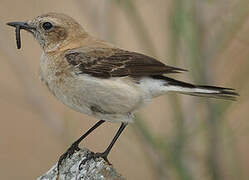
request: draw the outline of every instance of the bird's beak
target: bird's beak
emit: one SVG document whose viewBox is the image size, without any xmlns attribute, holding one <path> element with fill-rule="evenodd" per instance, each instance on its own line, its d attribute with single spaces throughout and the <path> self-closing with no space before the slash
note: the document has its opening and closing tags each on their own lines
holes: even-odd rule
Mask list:
<svg viewBox="0 0 249 180">
<path fill-rule="evenodd" d="M 36 29 L 28 24 L 29 23 L 23 22 L 8 22 L 7 25 L 17 28 L 18 26 L 18 28 L 26 30 L 32 33 L 33 32 L 31 31 Z"/>
</svg>

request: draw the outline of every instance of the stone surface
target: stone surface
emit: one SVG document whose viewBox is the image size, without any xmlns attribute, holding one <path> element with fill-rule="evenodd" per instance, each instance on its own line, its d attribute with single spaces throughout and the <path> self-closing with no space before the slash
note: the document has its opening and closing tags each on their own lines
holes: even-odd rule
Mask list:
<svg viewBox="0 0 249 180">
<path fill-rule="evenodd" d="M 68 158 L 62 162 L 62 164 L 60 168 L 60 172 L 58 174 L 57 167 L 57 163 L 46 173 L 38 178 L 37 180 L 125 180 L 125 178 L 123 177 L 118 173 L 116 171 L 113 167 L 113 166 L 107 164 L 102 158 L 92 159 L 88 161 L 83 165 L 80 166 L 80 163 L 92 152 L 87 149 L 80 149 L 82 150 L 76 152 L 69 158 Z"/>
</svg>

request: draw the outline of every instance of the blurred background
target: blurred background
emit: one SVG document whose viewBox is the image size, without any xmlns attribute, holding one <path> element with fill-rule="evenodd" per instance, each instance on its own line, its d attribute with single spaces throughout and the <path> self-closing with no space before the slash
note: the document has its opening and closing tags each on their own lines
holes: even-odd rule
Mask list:
<svg viewBox="0 0 249 180">
<path fill-rule="evenodd" d="M 37 0 L 1 0 L 0 11 L 0 88 L 0 179 L 10 180 L 15 179 L 23 180 L 34 179 L 48 170 L 57 161 L 59 157 L 71 144 L 78 137 L 95 123 L 95 119 L 71 110 L 55 99 L 39 81 L 38 74 L 39 60 L 41 53 L 41 49 L 30 34 L 22 31 L 22 50 L 16 50 L 14 29 L 5 25 L 6 22 L 27 20 L 47 12 L 63 12 L 73 17 L 95 36 L 113 43 L 122 48 L 143 53 L 155 57 L 165 63 L 189 70 L 185 73 L 174 75 L 172 77 L 200 84 L 216 85 L 234 88 L 241 94 L 237 101 L 233 102 L 170 94 L 153 100 L 153 102 L 138 112 L 136 122 L 127 128 L 111 152 L 109 158 L 118 172 L 130 180 L 136 179 L 151 180 L 192 180 L 196 179 L 207 180 L 234 179 L 244 180 L 249 179 L 249 111 L 249 32 L 249 0 L 243 0 L 108 0 L 63 0 L 57 1 L 45 0 L 41 1 Z M 119 125 L 106 123 L 85 140 L 81 145 L 87 147 L 96 152 L 103 151 L 111 140 Z"/>
</svg>

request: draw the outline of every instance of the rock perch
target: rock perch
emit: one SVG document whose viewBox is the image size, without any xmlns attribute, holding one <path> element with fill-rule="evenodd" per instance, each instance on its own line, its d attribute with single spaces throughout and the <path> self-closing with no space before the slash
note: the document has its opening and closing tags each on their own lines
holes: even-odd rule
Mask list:
<svg viewBox="0 0 249 180">
<path fill-rule="evenodd" d="M 118 173 L 116 171 L 112 166 L 107 163 L 101 158 L 93 159 L 88 161 L 83 165 L 80 166 L 80 163 L 92 152 L 87 149 L 84 148 L 79 151 L 75 152 L 72 156 L 72 157 L 65 159 L 65 160 L 61 165 L 60 169 L 60 173 L 58 175 L 57 167 L 57 163 L 46 173 L 38 178 L 37 180 L 125 180 L 125 178 L 123 177 Z"/>
</svg>

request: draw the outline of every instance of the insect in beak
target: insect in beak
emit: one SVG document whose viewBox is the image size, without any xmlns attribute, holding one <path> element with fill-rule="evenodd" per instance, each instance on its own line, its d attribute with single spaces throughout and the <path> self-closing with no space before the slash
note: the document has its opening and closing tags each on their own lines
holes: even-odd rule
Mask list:
<svg viewBox="0 0 249 180">
<path fill-rule="evenodd" d="M 31 31 L 36 29 L 33 27 L 32 27 L 25 22 L 10 22 L 6 24 L 13 27 L 15 27 L 16 36 L 16 40 L 17 48 L 20 49 L 21 47 L 21 43 L 20 30 L 23 29 L 28 31 L 32 33 L 34 33 Z"/>
</svg>

